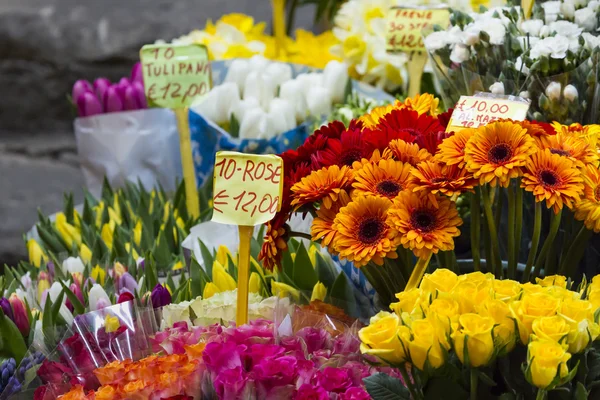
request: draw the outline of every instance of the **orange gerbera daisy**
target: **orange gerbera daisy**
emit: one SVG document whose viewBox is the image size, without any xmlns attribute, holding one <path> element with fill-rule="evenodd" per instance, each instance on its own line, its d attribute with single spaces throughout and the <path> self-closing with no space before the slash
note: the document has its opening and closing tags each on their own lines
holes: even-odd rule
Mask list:
<svg viewBox="0 0 600 400">
<path fill-rule="evenodd" d="M 367 164 L 355 173 L 355 180 L 353 184 L 353 197 L 362 196 L 366 195 L 380 197 L 391 200 L 397 196 L 399 192 L 409 187 L 410 183 L 410 172 L 412 167 L 410 164 L 392 160 L 381 160 L 376 164 Z"/>
<path fill-rule="evenodd" d="M 420 114 L 428 114 L 435 117 L 438 113 L 439 103 L 439 99 L 430 94 L 426 93 L 424 94 L 417 94 L 415 97 L 411 98 L 410 97 L 405 99 L 404 104 L 406 107 L 416 111 Z"/>
<path fill-rule="evenodd" d="M 361 169 L 364 165 L 369 164 L 375 164 L 382 160 L 392 159 L 393 155 L 391 151 L 387 148 L 381 152 L 378 148 L 374 150 L 369 159 L 363 158 L 359 161 L 355 161 L 352 165 L 352 167 L 355 171 Z"/>
<path fill-rule="evenodd" d="M 600 134 L 600 125 L 594 124 L 582 126 L 582 125 L 578 123 L 574 123 L 570 125 L 563 125 L 557 122 L 553 122 L 552 126 L 558 134 L 562 133 L 569 136 L 574 136 L 583 139 L 587 142 L 593 147 L 597 147 L 599 142 Z"/>
<path fill-rule="evenodd" d="M 436 154 L 434 157 L 435 159 L 443 162 L 448 165 L 453 165 L 457 164 L 461 169 L 465 164 L 465 148 L 467 143 L 475 131 L 475 129 L 467 128 L 455 133 L 451 136 L 443 140 L 439 146 Z"/>
<path fill-rule="evenodd" d="M 580 201 L 580 195 L 583 190 L 583 180 L 581 174 L 572 161 L 557 154 L 552 154 L 548 148 L 535 154 L 527 161 L 526 168 L 521 185 L 526 191 L 532 192 L 538 202 L 546 201 L 547 208 L 552 208 L 556 214 L 562 209 L 564 203 L 571 209 L 574 202 Z"/>
<path fill-rule="evenodd" d="M 430 153 L 425 149 L 421 149 L 418 145 L 413 143 L 409 143 L 401 139 L 397 139 L 389 142 L 388 148 L 391 152 L 394 158 L 399 161 L 415 166 L 420 162 L 430 159 L 432 157 Z"/>
<path fill-rule="evenodd" d="M 361 267 L 372 261 L 378 265 L 382 265 L 384 258 L 397 258 L 396 249 L 400 242 L 397 230 L 387 225 L 386 220 L 388 210 L 391 204 L 388 199 L 372 196 L 361 196 L 341 209 L 334 221 L 333 228 L 337 232 L 333 242 L 333 246 L 341 258 L 351 260 L 356 267 Z"/>
<path fill-rule="evenodd" d="M 333 229 L 333 223 L 337 214 L 341 208 L 346 206 L 351 200 L 350 196 L 345 192 L 342 192 L 337 200 L 330 209 L 322 207 L 316 211 L 316 216 L 313 221 L 311 227 L 311 236 L 313 241 L 321 241 L 321 245 L 329 247 L 330 253 L 335 250 L 330 246 L 336 234 L 336 230 Z"/>
<path fill-rule="evenodd" d="M 541 149 L 548 148 L 552 153 L 569 158 L 574 163 L 576 167 L 581 169 L 586 165 L 590 164 L 597 167 L 599 162 L 599 158 L 597 150 L 594 148 L 586 141 L 584 139 L 559 133 L 555 135 L 535 138 L 537 146 Z"/>
<path fill-rule="evenodd" d="M 362 116 L 357 120 L 363 123 L 364 128 L 372 128 L 376 126 L 382 118 L 396 108 L 403 107 L 402 103 L 396 100 L 395 104 L 390 104 L 376 107 L 372 109 L 369 113 Z"/>
<path fill-rule="evenodd" d="M 347 166 L 340 167 L 336 165 L 332 165 L 315 171 L 308 175 L 292 186 L 291 190 L 293 199 L 291 203 L 296 209 L 306 204 L 320 201 L 325 208 L 330 208 L 337 199 L 340 193 L 350 186 L 353 180 L 353 170 Z"/>
<path fill-rule="evenodd" d="M 416 257 L 425 257 L 432 252 L 454 250 L 454 237 L 459 236 L 460 232 L 458 228 L 462 223 L 454 202 L 444 197 L 437 195 L 436 201 L 437 205 L 433 203 L 426 193 L 418 193 L 403 191 L 394 199 L 393 204 L 388 211 L 387 224 L 398 230 L 401 238 L 401 244 L 406 248 L 412 250 Z"/>
<path fill-rule="evenodd" d="M 575 204 L 575 217 L 577 220 L 584 221 L 585 227 L 597 233 L 600 232 L 600 170 L 596 167 L 589 165 L 584 169 L 584 191 L 581 200 Z"/>
<path fill-rule="evenodd" d="M 436 194 L 443 194 L 455 201 L 458 196 L 465 191 L 472 190 L 476 182 L 473 178 L 464 168 L 460 168 L 456 165 L 445 165 L 442 163 L 430 160 L 419 163 L 411 172 L 413 177 L 411 181 L 414 186 L 413 192 L 423 191 L 427 191 L 433 203 L 436 204 Z"/>
<path fill-rule="evenodd" d="M 474 178 L 479 179 L 481 184 L 489 183 L 493 186 L 499 185 L 507 187 L 511 179 L 518 177 L 522 174 L 521 167 L 525 165 L 530 155 L 536 152 L 537 148 L 532 137 L 528 135 L 526 130 L 516 123 L 505 121 L 503 122 L 494 122 L 477 128 L 467 143 L 465 150 L 465 158 L 467 169 L 473 174 Z"/>
</svg>

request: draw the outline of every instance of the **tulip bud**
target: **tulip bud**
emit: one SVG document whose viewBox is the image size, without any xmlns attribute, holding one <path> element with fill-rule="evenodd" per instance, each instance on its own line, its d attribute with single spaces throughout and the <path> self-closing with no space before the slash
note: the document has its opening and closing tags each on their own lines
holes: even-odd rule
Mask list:
<svg viewBox="0 0 600 400">
<path fill-rule="evenodd" d="M 324 85 L 323 78 L 323 73 L 318 73 L 312 72 L 314 73 L 305 73 L 299 74 L 296 78 L 297 81 L 300 82 L 300 87 L 302 92 L 306 98 L 308 98 L 310 90 L 315 87 L 320 87 L 321 89 Z"/>
<path fill-rule="evenodd" d="M 76 284 L 77 283 L 72 283 L 68 288 L 72 291 L 82 304 L 84 304 L 84 299 L 83 294 L 80 288 L 80 285 Z M 69 299 L 67 298 L 65 305 L 71 312 L 74 310 L 73 306 Z"/>
<path fill-rule="evenodd" d="M 333 60 L 327 64 L 323 72 L 323 86 L 331 92 L 333 102 L 337 103 L 341 103 L 345 101 L 344 96 L 347 83 L 349 78 L 348 73 L 348 68 L 345 63 Z"/>
<path fill-rule="evenodd" d="M 238 87 L 242 94 L 244 90 L 244 86 L 246 78 L 250 70 L 248 61 L 244 59 L 234 59 L 231 63 L 226 76 L 223 82 L 231 82 L 235 83 Z"/>
<path fill-rule="evenodd" d="M 72 101 L 76 101 L 80 96 L 87 92 L 92 92 L 92 94 L 94 90 L 92 85 L 86 80 L 77 80 L 73 86 L 72 91 Z"/>
<path fill-rule="evenodd" d="M 239 138 L 252 139 L 268 138 L 275 135 L 275 128 L 272 121 L 269 119 L 268 115 L 260 107 L 247 112 L 240 124 Z"/>
<path fill-rule="evenodd" d="M 144 88 L 143 83 L 137 81 L 132 83 L 132 84 L 134 95 L 137 99 L 137 103 L 141 109 L 145 109 L 148 107 Z"/>
<path fill-rule="evenodd" d="M 559 100 L 561 95 L 562 87 L 560 83 L 558 82 L 550 82 L 546 88 L 545 93 L 548 98 L 552 100 Z"/>
<path fill-rule="evenodd" d="M 33 265 L 38 268 L 40 267 L 42 263 L 46 261 L 47 257 L 43 249 L 35 239 L 29 239 L 27 242 L 27 247 L 29 258 L 29 262 Z"/>
<path fill-rule="evenodd" d="M 285 123 L 281 130 L 276 129 L 276 132 L 279 133 L 286 132 L 294 128 L 296 125 L 295 113 L 293 108 L 289 101 L 280 98 L 276 98 L 271 101 L 269 108 L 269 113 L 279 115 L 284 119 Z"/>
<path fill-rule="evenodd" d="M 260 106 L 256 98 L 249 98 L 244 100 L 240 100 L 232 109 L 232 113 L 240 124 L 242 120 L 243 120 L 246 114 L 249 110 L 256 109 L 260 109 Z"/>
<path fill-rule="evenodd" d="M 492 94 L 500 95 L 504 95 L 505 94 L 505 90 L 503 82 L 496 82 L 490 86 L 489 89 Z"/>
<path fill-rule="evenodd" d="M 80 257 L 68 257 L 67 259 L 63 261 L 62 266 L 62 270 L 64 275 L 76 273 L 83 273 L 85 268 L 85 267 Z"/>
<path fill-rule="evenodd" d="M 215 87 L 204 97 L 192 104 L 193 111 L 199 113 L 209 120 L 219 124 L 223 124 L 228 122 L 232 111 L 235 109 L 240 100 L 238 88 L 234 82 L 228 82 Z"/>
<path fill-rule="evenodd" d="M 119 295 L 118 299 L 117 304 L 125 303 L 126 302 L 132 301 L 134 300 L 134 296 L 132 293 L 125 291 L 124 291 Z"/>
<path fill-rule="evenodd" d="M 324 301 L 327 294 L 327 289 L 323 283 L 319 282 L 317 282 L 313 288 L 313 290 L 311 296 L 311 302 L 317 300 Z"/>
<path fill-rule="evenodd" d="M 151 293 L 151 301 L 154 308 L 162 307 L 171 303 L 171 295 L 167 289 L 163 285 L 157 284 L 153 289 Z"/>
<path fill-rule="evenodd" d="M 119 80 L 119 81 L 116 85 L 121 99 L 124 99 L 125 92 L 127 88 L 131 86 L 131 83 L 128 78 L 124 77 Z"/>
<path fill-rule="evenodd" d="M 524 99 L 530 99 L 530 95 L 529 91 L 523 91 L 519 93 L 519 96 Z"/>
<path fill-rule="evenodd" d="M 112 85 L 108 88 L 107 88 L 103 98 L 103 104 L 105 112 L 116 112 L 123 111 L 123 101 L 121 97 L 119 92 L 118 85 Z"/>
<path fill-rule="evenodd" d="M 203 295 L 203 299 L 207 299 L 211 297 L 220 292 L 219 288 L 212 282 L 207 282 L 207 283 L 204 288 Z"/>
<path fill-rule="evenodd" d="M 7 299 L 3 297 L 1 298 L 0 299 L 0 307 L 1 307 L 4 314 L 14 322 L 14 315 L 12 309 L 12 307 L 8 299 Z"/>
<path fill-rule="evenodd" d="M 102 309 L 111 305 L 110 299 L 103 288 L 98 284 L 94 284 L 90 290 L 88 298 L 89 302 L 89 307 L 91 311 L 96 311 Z"/>
<path fill-rule="evenodd" d="M 308 91 L 307 100 L 307 104 L 309 112 L 311 115 L 318 118 L 322 116 L 331 114 L 332 102 L 331 93 L 328 89 L 321 87 L 313 87 Z"/>
<path fill-rule="evenodd" d="M 576 87 L 570 84 L 564 87 L 563 94 L 566 99 L 572 102 L 576 100 L 578 97 L 578 92 Z"/>
<path fill-rule="evenodd" d="M 136 110 L 141 108 L 139 104 L 138 103 L 138 99 L 136 95 L 135 90 L 133 86 L 129 86 L 125 89 L 124 96 L 124 109 L 127 110 Z"/>
<path fill-rule="evenodd" d="M 138 289 L 138 285 L 137 282 L 133 276 L 127 272 L 125 272 L 118 280 L 118 288 L 121 293 L 124 289 L 132 293 L 136 291 Z"/>
<path fill-rule="evenodd" d="M 130 78 L 132 83 L 133 82 L 138 82 L 143 83 L 143 75 L 142 66 L 141 62 L 136 62 L 132 68 Z"/>
<path fill-rule="evenodd" d="M 274 82 L 270 80 L 268 76 L 260 72 L 252 71 L 247 75 L 244 87 L 243 98 L 246 99 L 253 97 L 257 99 L 260 105 L 264 110 L 268 109 L 270 102 L 275 96 L 275 91 L 276 87 Z"/>
<path fill-rule="evenodd" d="M 13 321 L 23 336 L 28 336 L 30 327 L 28 318 L 25 306 L 22 300 L 20 299 L 14 293 L 10 296 L 9 301 L 13 311 Z"/>
<path fill-rule="evenodd" d="M 275 86 L 279 86 L 283 83 L 292 79 L 292 70 L 290 64 L 284 63 L 275 62 L 269 64 L 265 70 L 266 75 L 270 77 L 271 81 L 274 82 Z"/>
<path fill-rule="evenodd" d="M 55 274 L 55 266 L 53 262 L 54 261 L 48 261 L 48 263 L 46 264 L 49 276 L 49 278 L 47 279 L 53 278 Z"/>
<path fill-rule="evenodd" d="M 261 287 L 262 285 L 260 277 L 258 273 L 254 272 L 252 272 L 250 276 L 249 283 L 249 289 L 248 289 L 250 293 L 260 293 Z"/>
<path fill-rule="evenodd" d="M 269 61 L 264 57 L 260 55 L 253 55 L 248 61 L 249 72 L 254 72 L 261 73 L 265 71 L 269 64 Z"/>
<path fill-rule="evenodd" d="M 306 119 L 307 113 L 307 104 L 305 96 L 303 95 L 302 84 L 299 80 L 292 80 L 283 83 L 280 88 L 279 97 L 288 101 L 292 106 L 295 112 L 296 122 L 302 122 Z"/>
<path fill-rule="evenodd" d="M 81 117 L 93 116 L 94 115 L 101 114 L 103 111 L 102 105 L 96 96 L 91 92 L 85 92 L 76 99 L 75 99 L 78 111 L 78 115 Z"/>
<path fill-rule="evenodd" d="M 93 87 L 98 99 L 103 99 L 106 91 L 111 85 L 111 81 L 106 78 L 97 78 L 94 82 Z"/>
</svg>

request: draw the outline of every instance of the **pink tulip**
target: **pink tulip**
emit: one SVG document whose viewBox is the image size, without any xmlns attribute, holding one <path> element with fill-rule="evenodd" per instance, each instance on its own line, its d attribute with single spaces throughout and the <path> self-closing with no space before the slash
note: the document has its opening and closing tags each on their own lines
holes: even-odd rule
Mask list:
<svg viewBox="0 0 600 400">
<path fill-rule="evenodd" d="M 72 91 L 72 102 L 76 102 L 78 98 L 82 95 L 87 92 L 93 92 L 93 88 L 91 84 L 86 80 L 77 80 L 73 86 Z"/>
<path fill-rule="evenodd" d="M 144 86 L 142 82 L 137 81 L 132 83 L 132 86 L 134 90 L 134 95 L 136 96 L 138 103 L 141 106 L 139 107 L 144 109 L 148 107 L 146 99 Z"/>
<path fill-rule="evenodd" d="M 100 100 L 104 98 L 104 94 L 108 88 L 109 87 L 111 86 L 111 81 L 106 78 L 101 77 L 96 79 L 93 86 L 97 96 Z"/>
<path fill-rule="evenodd" d="M 85 117 L 100 114 L 103 112 L 101 103 L 93 92 L 85 92 L 76 99 L 76 103 L 78 111 L 79 117 Z"/>
<path fill-rule="evenodd" d="M 125 91 L 124 94 L 124 109 L 127 110 L 136 110 L 141 108 L 141 107 L 135 94 L 135 90 L 133 86 L 128 86 Z"/>
<path fill-rule="evenodd" d="M 82 304 L 84 304 L 84 297 L 79 285 L 76 283 L 72 283 L 69 288 L 72 291 Z M 67 298 L 66 303 L 67 309 L 68 307 L 70 311 L 73 311 L 73 306 L 69 299 L 68 300 Z"/>
<path fill-rule="evenodd" d="M 131 82 L 138 82 L 143 83 L 143 78 L 142 67 L 141 62 L 137 62 L 132 68 L 131 73 Z"/>
<path fill-rule="evenodd" d="M 123 111 L 123 101 L 119 93 L 117 85 L 116 84 L 109 87 L 104 94 L 103 101 L 104 108 L 105 112 L 116 112 Z"/>
<path fill-rule="evenodd" d="M 9 301 L 13 310 L 14 322 L 17 327 L 23 336 L 28 336 L 30 331 L 30 325 L 27 314 L 25 305 L 21 299 L 14 293 L 10 296 Z"/>
</svg>

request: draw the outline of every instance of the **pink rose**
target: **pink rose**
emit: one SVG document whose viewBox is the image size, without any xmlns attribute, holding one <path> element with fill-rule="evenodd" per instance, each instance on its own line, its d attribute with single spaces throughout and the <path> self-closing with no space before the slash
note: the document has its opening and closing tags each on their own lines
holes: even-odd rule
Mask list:
<svg viewBox="0 0 600 400">
<path fill-rule="evenodd" d="M 359 387 L 352 387 L 348 389 L 347 388 L 346 392 L 342 393 L 339 398 L 341 400 L 369 400 L 372 398 L 371 397 L 363 388 Z"/>
<path fill-rule="evenodd" d="M 243 369 L 239 366 L 231 369 L 226 369 L 217 374 L 214 383 L 215 390 L 220 400 L 231 400 L 243 398 L 243 394 L 248 378 L 244 373 Z"/>
<path fill-rule="evenodd" d="M 271 344 L 262 344 L 253 344 L 244 355 L 248 358 L 250 362 L 250 366 L 256 365 L 264 359 L 282 356 L 285 350 L 282 346 Z"/>
<path fill-rule="evenodd" d="M 231 369 L 238 367 L 242 367 L 241 354 L 246 350 L 246 346 L 237 344 L 233 342 L 229 342 L 221 343 L 214 342 L 207 344 L 202 354 L 202 358 L 208 369 L 212 372 L 219 373 L 224 370 Z"/>
<path fill-rule="evenodd" d="M 323 329 L 311 327 L 306 327 L 299 330 L 296 335 L 304 340 L 306 344 L 308 353 L 311 354 L 316 351 L 324 349 L 331 349 L 331 336 L 328 332 Z"/>
<path fill-rule="evenodd" d="M 348 370 L 341 368 L 327 367 L 316 373 L 316 379 L 317 385 L 322 387 L 329 392 L 342 393 L 346 391 L 349 387 L 353 386 L 353 382 Z"/>
<path fill-rule="evenodd" d="M 298 389 L 293 398 L 295 400 L 329 400 L 329 394 L 321 387 L 308 384 L 304 384 Z"/>
<path fill-rule="evenodd" d="M 263 359 L 254 367 L 253 371 L 256 382 L 260 383 L 264 387 L 268 390 L 274 387 L 286 385 L 293 383 L 296 377 L 298 360 L 292 356 L 283 356 L 279 357 Z"/>
</svg>

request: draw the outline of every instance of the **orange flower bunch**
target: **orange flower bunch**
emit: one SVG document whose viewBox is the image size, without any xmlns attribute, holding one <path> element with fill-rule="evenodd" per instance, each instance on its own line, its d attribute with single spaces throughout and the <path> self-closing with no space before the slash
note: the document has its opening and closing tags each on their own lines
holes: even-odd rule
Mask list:
<svg viewBox="0 0 600 400">
<path fill-rule="evenodd" d="M 201 358 L 205 343 L 200 343 L 195 345 L 185 346 L 186 354 L 177 354 L 162 356 L 153 355 L 135 362 L 131 360 L 115 361 L 95 370 L 94 373 L 102 386 L 98 390 L 86 393 L 81 386 L 76 386 L 69 392 L 59 397 L 62 400 L 113 400 L 163 398 L 170 398 L 176 396 L 196 396 L 200 391 L 200 378 Z"/>
</svg>

